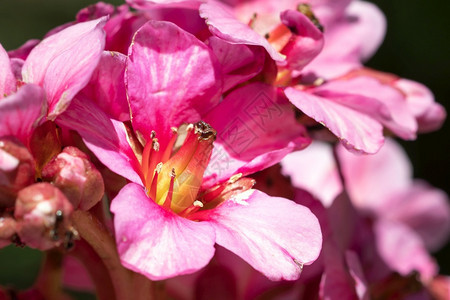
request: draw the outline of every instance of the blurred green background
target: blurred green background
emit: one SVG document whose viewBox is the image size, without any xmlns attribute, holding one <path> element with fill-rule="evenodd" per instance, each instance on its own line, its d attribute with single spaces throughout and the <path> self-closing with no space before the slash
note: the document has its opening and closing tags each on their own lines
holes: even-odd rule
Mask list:
<svg viewBox="0 0 450 300">
<path fill-rule="evenodd" d="M 427 1 L 411 0 L 377 0 L 373 1 L 385 12 L 388 22 L 388 29 L 385 41 L 377 53 L 368 63 L 370 67 L 389 72 L 424 83 L 434 92 L 437 101 L 444 105 L 450 111 L 450 19 L 448 15 L 450 8 L 450 1 L 442 0 Z M 10 50 L 19 46 L 29 39 L 40 38 L 48 31 L 54 27 L 73 20 L 77 10 L 97 1 L 79 0 L 0 0 L 0 42 L 6 50 Z M 415 177 L 424 179 L 433 185 L 450 193 L 449 179 L 450 175 L 450 125 L 448 121 L 440 131 L 423 135 L 413 142 L 402 142 L 414 163 Z M 8 248 L 0 250 L 0 285 L 11 284 L 22 288 L 30 285 L 37 271 L 41 255 L 37 250 Z M 435 255 L 441 267 L 441 272 L 450 276 L 450 246 L 448 245 Z M 115 0 L 108 2 L 118 5 L 124 2 Z M 80 299 L 86 299 L 83 294 Z"/>
</svg>

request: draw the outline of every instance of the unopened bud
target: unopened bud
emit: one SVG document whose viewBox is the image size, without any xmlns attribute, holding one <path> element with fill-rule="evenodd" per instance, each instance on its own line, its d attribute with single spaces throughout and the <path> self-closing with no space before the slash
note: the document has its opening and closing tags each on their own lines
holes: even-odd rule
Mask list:
<svg viewBox="0 0 450 300">
<path fill-rule="evenodd" d="M 10 244 L 13 240 L 13 238 L 16 233 L 16 221 L 10 216 L 0 216 L 0 248 L 2 248 Z"/>
<path fill-rule="evenodd" d="M 73 209 L 72 205 L 63 193 L 56 187 L 48 183 L 36 183 L 20 191 L 17 198 L 16 202 L 14 215 L 17 222 L 17 232 L 22 242 L 31 247 L 43 250 L 47 250 L 67 242 L 65 240 L 68 235 L 72 239 L 73 231 L 70 224 L 70 219 Z"/>
<path fill-rule="evenodd" d="M 74 208 L 78 208 L 82 210 L 88 210 L 101 200 L 104 193 L 104 184 L 101 174 L 90 161 L 87 155 L 77 148 L 71 146 L 66 148 L 46 165 L 42 171 L 42 176 L 45 181 L 50 181 L 62 191 L 70 201 Z"/>
<path fill-rule="evenodd" d="M 26 147 L 19 142 L 19 141 L 7 138 L 0 138 L 0 208 L 6 208 L 13 207 L 18 192 L 23 188 L 33 183 L 35 179 L 35 164 L 32 156 Z"/>
</svg>

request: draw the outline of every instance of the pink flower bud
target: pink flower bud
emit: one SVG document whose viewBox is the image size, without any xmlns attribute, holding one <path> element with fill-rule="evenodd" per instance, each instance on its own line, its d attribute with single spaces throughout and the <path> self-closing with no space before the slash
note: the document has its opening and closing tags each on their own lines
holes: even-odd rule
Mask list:
<svg viewBox="0 0 450 300">
<path fill-rule="evenodd" d="M 23 188 L 33 183 L 35 178 L 35 164 L 32 156 L 26 147 L 24 146 L 18 141 L 6 138 L 1 138 L 0 141 L 0 207 L 6 208 L 14 206 L 14 202 L 18 192 Z"/>
<path fill-rule="evenodd" d="M 54 247 L 59 246 L 64 243 L 66 246 L 72 243 L 72 239 L 76 233 L 72 228 L 70 224 L 70 217 L 73 211 L 72 205 L 63 193 L 56 187 L 48 183 L 38 183 L 27 187 L 19 192 L 16 202 L 14 215 L 17 222 L 17 232 L 22 242 L 31 247 L 43 250 L 47 250 Z"/>
<path fill-rule="evenodd" d="M 16 221 L 10 216 L 0 216 L 0 248 L 2 248 L 10 244 L 11 244 L 12 241 L 16 232 Z"/>
<path fill-rule="evenodd" d="M 46 165 L 42 172 L 42 176 L 45 181 L 50 181 L 62 191 L 70 201 L 74 208 L 78 208 L 82 210 L 87 210 L 94 206 L 102 197 L 104 193 L 104 185 L 102 177 L 100 173 L 90 161 L 87 155 L 77 148 L 71 146 L 66 148 Z"/>
</svg>

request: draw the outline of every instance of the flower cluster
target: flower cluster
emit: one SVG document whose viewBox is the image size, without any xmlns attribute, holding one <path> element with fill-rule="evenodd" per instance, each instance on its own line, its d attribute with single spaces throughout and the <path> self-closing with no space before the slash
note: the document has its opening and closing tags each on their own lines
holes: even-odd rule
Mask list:
<svg viewBox="0 0 450 300">
<path fill-rule="evenodd" d="M 429 253 L 442 247 L 450 231 L 450 208 L 446 194 L 420 181 L 412 180 L 412 167 L 393 137 L 411 141 L 420 133 L 439 129 L 447 114 L 422 84 L 363 66 L 383 40 L 386 24 L 383 14 L 372 3 L 356 0 L 323 1 L 257 0 L 250 1 L 176 0 L 129 0 L 119 7 L 101 2 L 81 10 L 74 21 L 51 30 L 41 41 L 31 40 L 12 52 L 0 47 L 0 248 L 12 244 L 46 251 L 45 263 L 35 285 L 26 292 L 7 292 L 15 298 L 40 297 L 55 300 L 66 296 L 62 285 L 94 289 L 99 299 L 212 299 L 221 293 L 225 299 L 283 298 L 290 299 L 385 299 L 409 297 L 439 298 L 450 289 L 449 279 L 438 275 L 438 266 Z"/>
</svg>

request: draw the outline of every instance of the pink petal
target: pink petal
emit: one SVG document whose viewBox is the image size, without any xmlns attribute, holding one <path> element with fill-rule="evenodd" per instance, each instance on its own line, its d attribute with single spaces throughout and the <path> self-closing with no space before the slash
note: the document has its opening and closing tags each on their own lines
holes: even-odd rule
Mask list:
<svg viewBox="0 0 450 300">
<path fill-rule="evenodd" d="M 444 107 L 434 101 L 434 96 L 428 88 L 422 84 L 408 79 L 399 79 L 394 82 L 394 86 L 400 89 L 406 96 L 408 106 L 417 119 L 419 127 L 418 131 L 423 133 L 437 130 L 441 127 L 446 118 L 446 112 Z"/>
<path fill-rule="evenodd" d="M 421 274 L 421 279 L 426 282 L 432 278 L 437 274 L 437 266 L 434 260 L 428 253 L 421 239 L 413 231 L 403 224 L 386 220 L 378 220 L 374 225 L 374 232 L 375 232 L 377 248 L 380 255 L 388 266 L 393 270 L 398 272 L 402 275 L 409 275 L 412 271 L 417 271 Z"/>
<path fill-rule="evenodd" d="M 204 177 L 205 186 L 214 182 L 226 180 L 236 173 L 251 174 L 277 163 L 287 154 L 297 148 L 300 149 L 306 147 L 310 141 L 306 134 L 304 127 L 296 122 L 290 103 L 283 97 L 279 97 L 274 87 L 261 83 L 251 83 L 230 93 L 225 99 L 203 119 L 218 131 L 212 156 Z"/>
<path fill-rule="evenodd" d="M 403 223 L 415 231 L 421 238 L 429 250 L 433 251 L 437 250 L 444 245 L 448 238 L 450 231 L 450 208 L 447 195 L 442 191 L 434 188 L 421 181 L 417 181 L 413 185 L 402 191 L 391 196 L 382 210 L 377 212 L 384 217 Z"/>
<path fill-rule="evenodd" d="M 192 273 L 205 266 L 210 260 L 214 253 L 214 245 L 215 237 L 213 229 L 207 222 L 195 222 L 181 217 L 163 209 L 148 198 L 142 186 L 131 183 L 124 187 L 111 204 L 111 210 L 114 214 L 114 224 L 118 251 L 123 265 L 136 272 L 143 274 L 153 280 L 160 280 L 179 275 Z"/>
<path fill-rule="evenodd" d="M 83 88 L 87 83 L 99 60 L 104 47 L 105 35 L 102 28 L 105 23 L 107 18 L 105 17 L 100 19 L 88 22 L 81 23 L 68 27 L 61 31 L 50 36 L 45 39 L 31 51 L 23 67 L 22 73 L 24 81 L 28 83 L 34 83 L 41 86 L 45 89 L 49 106 L 49 113 L 48 118 L 53 120 L 67 108 L 75 94 Z"/>
<path fill-rule="evenodd" d="M 384 84 L 374 78 L 363 76 L 359 76 L 346 80 L 339 80 L 331 81 L 317 88 L 315 93 L 320 93 L 320 95 L 326 98 L 332 98 L 338 101 L 346 94 L 355 96 L 355 99 L 361 101 L 360 103 L 348 103 L 349 99 L 345 99 L 344 105 L 351 106 L 364 113 L 372 117 L 381 123 L 403 139 L 416 139 L 417 123 L 413 115 L 403 94 L 395 88 L 391 87 L 390 85 Z"/>
<path fill-rule="evenodd" d="M 254 45 L 264 47 L 271 57 L 276 61 L 284 61 L 284 56 L 277 52 L 264 37 L 255 32 L 247 25 L 236 19 L 231 9 L 224 4 L 214 1 L 210 1 L 206 3 L 203 3 L 200 7 L 200 16 L 206 20 L 206 22 L 209 26 L 210 31 L 216 36 L 228 42 L 238 44 Z"/>
<path fill-rule="evenodd" d="M 358 299 L 367 300 L 369 299 L 369 295 L 368 284 L 364 275 L 364 271 L 356 253 L 352 251 L 346 251 L 345 256 L 346 261 L 349 272 L 353 279 L 355 283 L 355 290 L 358 296 Z"/>
<path fill-rule="evenodd" d="M 201 115 L 212 108 L 218 101 L 217 94 L 222 84 L 216 68 L 216 61 L 213 53 L 198 39 L 169 22 L 149 21 L 135 35 L 134 42 L 130 48 L 126 74 L 126 81 L 133 124 L 134 129 L 138 131 L 146 138 L 150 137 L 151 130 L 155 130 L 160 143 L 163 148 L 171 136 L 171 127 L 176 127 L 186 122 L 196 122 L 201 119 Z"/>
<path fill-rule="evenodd" d="M 10 65 L 11 65 L 10 60 L 7 53 L 0 43 L 0 66 L 3 66 L 0 70 L 0 100 L 5 97 L 15 92 L 16 90 L 16 80 Z"/>
<path fill-rule="evenodd" d="M 210 46 L 217 57 L 222 68 L 224 83 L 223 91 L 225 92 L 238 84 L 252 78 L 262 70 L 265 58 L 265 51 L 258 47 L 236 44 L 231 44 L 221 39 L 214 37 L 210 37 L 208 41 Z"/>
<path fill-rule="evenodd" d="M 120 121 L 125 121 L 130 120 L 130 116 L 128 104 L 126 96 L 124 77 L 126 56 L 117 52 L 104 51 L 101 57 L 100 61 L 87 86 L 82 91 L 87 97 L 95 101 L 100 108 L 110 116 L 110 117 Z"/>
<path fill-rule="evenodd" d="M 410 186 L 412 174 L 412 167 L 403 149 L 397 143 L 390 139 L 387 139 L 384 145 L 376 155 L 370 156 L 356 156 L 341 148 L 338 149 L 338 154 L 344 177 L 346 181 L 346 187 L 351 199 L 357 207 L 365 209 L 371 209 L 382 212 L 384 207 L 393 193 L 406 189 Z"/>
<path fill-rule="evenodd" d="M 361 1 L 353 1 L 344 14 L 346 15 L 328 26 L 325 25 L 325 45 L 322 52 L 304 69 L 304 72 L 312 72 L 322 77 L 331 78 L 344 74 L 351 70 L 361 66 L 361 60 L 366 60 L 371 57 L 382 42 L 386 29 L 386 22 L 383 13 L 372 3 Z M 319 20 L 322 20 L 318 11 Z"/>
<path fill-rule="evenodd" d="M 294 35 L 283 49 L 282 53 L 286 55 L 287 59 L 287 67 L 292 70 L 300 71 L 312 60 L 320 53 L 323 47 L 324 43 L 323 35 L 317 27 L 301 12 L 293 10 L 285 10 L 280 17 L 282 22 L 292 31 Z"/>
<path fill-rule="evenodd" d="M 45 115 L 47 111 L 47 106 L 45 102 L 45 95 L 43 89 L 38 86 L 31 84 L 25 84 L 14 94 L 1 100 L 0 103 L 0 137 L 5 136 L 12 136 L 18 138 L 26 147 L 34 129 Z"/>
<path fill-rule="evenodd" d="M 309 209 L 284 198 L 271 197 L 256 190 L 249 191 L 228 200 L 212 211 L 205 212 L 202 217 L 207 218 L 216 230 L 216 242 L 239 256 L 256 269 L 272 280 L 295 280 L 299 278 L 303 265 L 309 265 L 318 258 L 321 249 L 322 239 L 319 222 Z"/>
<path fill-rule="evenodd" d="M 380 148 L 384 141 L 381 124 L 372 118 L 363 113 L 332 100 L 315 95 L 289 87 L 285 91 L 286 96 L 294 105 L 307 115 L 328 128 L 331 132 L 339 138 L 347 149 L 358 152 L 369 153 L 376 153 Z M 360 96 L 361 101 L 370 100 Z M 368 105 L 372 105 L 373 101 L 366 101 Z"/>
<path fill-rule="evenodd" d="M 304 189 L 311 193 L 323 203 L 326 207 L 330 206 L 333 201 L 342 190 L 342 186 L 336 166 L 332 151 L 331 145 L 321 142 L 316 141 L 303 150 L 294 152 L 289 154 L 280 162 L 282 166 L 282 173 L 290 178 L 293 185 L 298 188 Z"/>
<path fill-rule="evenodd" d="M 60 125 L 76 131 L 82 136 L 84 141 L 90 150 L 96 155 L 99 160 L 111 170 L 133 182 L 141 183 L 141 179 L 138 174 L 139 163 L 128 141 L 126 128 L 123 123 L 109 118 L 97 105 L 88 99 L 83 99 L 75 98 L 66 112 L 58 117 L 57 122 Z M 88 122 L 82 120 L 89 120 Z"/>
</svg>

